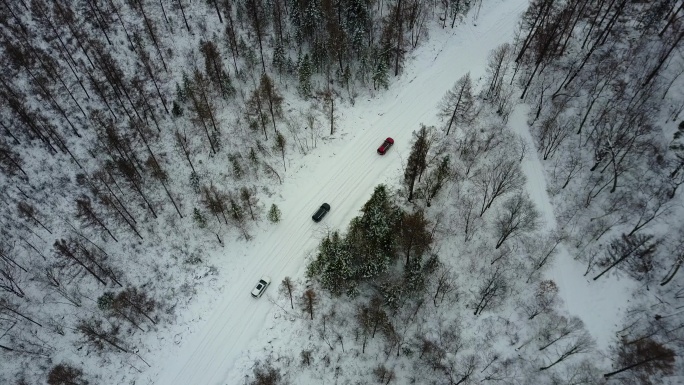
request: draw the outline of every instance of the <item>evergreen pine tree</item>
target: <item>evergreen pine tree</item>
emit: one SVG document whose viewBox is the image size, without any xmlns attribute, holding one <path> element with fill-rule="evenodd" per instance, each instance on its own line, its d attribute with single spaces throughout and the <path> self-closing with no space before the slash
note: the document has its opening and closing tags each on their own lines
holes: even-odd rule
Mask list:
<svg viewBox="0 0 684 385">
<path fill-rule="evenodd" d="M 421 292 L 425 286 L 425 276 L 421 264 L 421 260 L 422 258 L 419 254 L 418 256 L 410 258 L 408 265 L 405 266 L 404 274 L 404 278 L 405 286 L 407 294 L 415 294 Z"/>
<path fill-rule="evenodd" d="M 374 89 L 377 90 L 381 87 L 387 89 L 389 84 L 388 75 L 388 66 L 386 62 L 382 59 L 378 60 L 374 70 L 372 78 L 373 80 Z"/>
<path fill-rule="evenodd" d="M 319 252 L 315 260 L 308 265 L 307 270 L 307 277 L 317 277 L 323 287 L 335 295 L 340 295 L 351 290 L 356 284 L 355 272 L 348 248 L 344 239 L 340 236 L 338 232 L 334 232 L 324 239 L 319 246 Z"/>
<path fill-rule="evenodd" d="M 280 221 L 281 217 L 281 212 L 277 206 L 276 204 L 272 204 L 272 205 L 268 213 L 268 219 L 273 223 L 277 223 Z"/>
<path fill-rule="evenodd" d="M 445 155 L 440 161 L 436 169 L 433 169 L 425 179 L 424 197 L 426 201 L 427 207 L 430 207 L 432 201 L 437 195 L 444 185 L 447 180 L 452 174 L 451 168 L 449 163 L 450 159 L 449 155 Z"/>
<path fill-rule="evenodd" d="M 178 102 L 174 100 L 173 103 L 172 111 L 172 115 L 175 117 L 179 117 L 183 115 L 183 110 L 180 106 Z"/>
<path fill-rule="evenodd" d="M 184 84 L 182 88 L 177 82 L 176 85 L 176 96 L 177 100 L 181 103 L 183 103 L 187 102 L 187 93 L 186 91 L 189 80 L 187 77 L 187 74 L 183 73 L 183 80 Z"/>
<path fill-rule="evenodd" d="M 197 224 L 199 228 L 203 229 L 207 227 L 207 223 L 206 219 L 202 213 L 198 208 L 194 208 L 193 213 L 193 218 Z"/>
<path fill-rule="evenodd" d="M 198 194 L 201 192 L 199 175 L 195 172 L 193 170 L 190 175 L 190 184 L 193 189 L 194 192 Z"/>
<path fill-rule="evenodd" d="M 390 263 L 396 256 L 395 238 L 396 228 L 402 212 L 391 200 L 385 185 L 378 185 L 370 199 L 365 203 L 362 209 L 362 216 L 352 221 L 348 237 L 350 244 L 354 245 L 354 254 L 357 258 L 356 265 L 361 278 L 371 278 L 377 276 L 388 268 Z"/>
<path fill-rule="evenodd" d="M 285 56 L 285 50 L 282 43 L 278 42 L 274 48 L 273 53 L 272 65 L 278 72 L 282 74 L 286 69 L 287 60 Z"/>
<path fill-rule="evenodd" d="M 309 96 L 311 93 L 311 84 L 310 82 L 312 74 L 312 65 L 311 60 L 308 54 L 305 54 L 300 62 L 298 67 L 299 81 L 299 89 L 303 96 Z"/>
<path fill-rule="evenodd" d="M 421 125 L 421 129 L 417 132 L 414 132 L 415 139 L 404 172 L 404 181 L 409 193 L 407 200 L 411 202 L 413 198 L 415 184 L 421 177 L 427 166 L 427 155 L 431 145 L 433 127 L 428 128 L 425 125 Z"/>
<path fill-rule="evenodd" d="M 222 74 L 223 74 L 221 78 L 221 86 L 222 96 L 226 99 L 235 95 L 236 91 L 235 88 L 232 83 L 231 79 L 226 71 L 223 71 Z"/>
</svg>

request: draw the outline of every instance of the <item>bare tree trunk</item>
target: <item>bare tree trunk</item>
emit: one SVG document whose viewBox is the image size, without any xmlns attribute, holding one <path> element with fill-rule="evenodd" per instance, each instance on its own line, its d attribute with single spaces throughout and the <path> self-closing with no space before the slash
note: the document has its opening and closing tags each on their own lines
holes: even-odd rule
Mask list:
<svg viewBox="0 0 684 385">
<path fill-rule="evenodd" d="M 189 25 L 185 14 L 183 5 L 181 0 L 177 0 L 179 5 L 184 22 L 189 33 L 191 33 L 191 30 Z"/>
</svg>

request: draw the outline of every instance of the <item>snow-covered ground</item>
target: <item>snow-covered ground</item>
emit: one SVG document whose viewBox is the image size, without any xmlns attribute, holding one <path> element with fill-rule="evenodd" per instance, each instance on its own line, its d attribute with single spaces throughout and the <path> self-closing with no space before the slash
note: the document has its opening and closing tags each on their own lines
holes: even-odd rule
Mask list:
<svg viewBox="0 0 684 385">
<path fill-rule="evenodd" d="M 624 310 L 626 294 L 631 293 L 634 289 L 634 282 L 629 279 L 619 280 L 614 276 L 598 281 L 592 281 L 590 276 L 584 276 L 586 267 L 572 257 L 562 243 L 558 250 L 558 255 L 554 261 L 552 268 L 546 272 L 546 278 L 554 281 L 558 286 L 560 295 L 563 297 L 567 311 L 571 314 L 579 316 L 585 323 L 588 330 L 596 341 L 599 349 L 606 349 L 614 339 L 614 334 Z M 522 167 L 527 177 L 527 190 L 540 212 L 544 225 L 549 229 L 555 229 L 557 225 L 552 204 L 547 192 L 543 166 L 537 153 L 533 146 L 533 141 L 527 124 L 528 112 L 527 106 L 521 104 L 511 115 L 508 126 L 529 143 L 530 150 L 526 152 L 525 158 L 522 163 Z"/>
<path fill-rule="evenodd" d="M 273 200 L 260 202 L 267 207 L 273 202 L 282 210 L 282 221 L 275 225 L 262 223 L 250 242 L 228 242 L 222 256 L 210 262 L 219 267 L 218 293 L 200 293 L 191 308 L 184 311 L 174 330 L 176 335 L 160 341 L 152 348 L 162 351 L 149 362 L 153 367 L 142 375 L 147 382 L 161 385 L 212 384 L 231 384 L 241 380 L 249 370 L 247 361 L 240 359 L 246 350 L 267 342 L 259 337 L 277 308 L 269 298 L 277 295 L 278 286 L 285 276 L 301 279 L 308 256 L 315 252 L 318 242 L 328 231 L 345 228 L 379 183 L 394 185 L 400 180 L 413 132 L 422 124 L 436 124 L 437 105 L 446 91 L 468 71 L 475 81 L 483 76 L 489 51 L 498 45 L 512 40 L 519 17 L 529 4 L 527 0 L 485 0 L 475 24 L 472 14 L 456 29 L 431 28 L 428 42 L 414 52 L 400 78 L 394 80 L 389 89 L 372 96 L 359 96 L 354 106 L 346 105 L 340 109 L 336 132 L 303 159 L 296 154 L 290 155 L 283 183 Z M 623 301 L 614 299 L 627 292 L 610 279 L 602 280 L 600 290 L 588 283 L 581 267 L 564 250 L 548 275 L 557 282 L 569 312 L 581 317 L 602 348 L 606 347 L 617 323 Z M 553 211 L 546 192 L 542 166 L 535 152 L 530 150 L 522 166 L 528 177 L 528 191 L 542 213 L 548 228 L 555 226 Z M 518 108 L 511 117 L 510 126 L 531 143 L 524 108 Z M 261 275 L 270 275 L 273 283 L 262 299 L 256 300 L 248 294 Z M 321 223 L 314 223 L 310 216 L 324 201 L 331 205 L 331 211 Z M 384 157 L 374 151 L 386 136 L 395 138 L 395 145 Z M 291 343 L 285 337 L 280 343 Z"/>
</svg>

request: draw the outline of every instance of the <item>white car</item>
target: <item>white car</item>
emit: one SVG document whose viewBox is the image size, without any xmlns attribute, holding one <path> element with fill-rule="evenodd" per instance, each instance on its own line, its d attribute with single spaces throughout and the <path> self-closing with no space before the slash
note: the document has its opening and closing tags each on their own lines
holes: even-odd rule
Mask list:
<svg viewBox="0 0 684 385">
<path fill-rule="evenodd" d="M 262 296 L 266 289 L 269 285 L 271 281 L 271 278 L 267 276 L 263 276 L 252 291 L 251 294 L 254 298 L 258 298 Z"/>
</svg>

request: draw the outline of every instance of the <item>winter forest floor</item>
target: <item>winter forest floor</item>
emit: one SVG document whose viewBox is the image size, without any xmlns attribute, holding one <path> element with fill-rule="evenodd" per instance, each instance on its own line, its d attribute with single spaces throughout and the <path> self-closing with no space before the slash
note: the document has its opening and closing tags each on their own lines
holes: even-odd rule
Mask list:
<svg viewBox="0 0 684 385">
<path fill-rule="evenodd" d="M 611 1 L 608 8 L 616 17 L 583 40 L 595 1 L 472 0 L 464 17 L 458 1 L 454 28 L 439 21 L 439 2 L 413 1 L 416 10 L 427 12 L 424 31 L 414 25 L 405 34 L 417 33 L 418 46 L 407 51 L 398 77 L 391 67 L 387 87 L 374 87 L 383 59 L 362 63 L 380 50 L 388 13 L 399 3 L 370 1 L 371 41 L 373 52 L 347 58 L 355 73 L 350 84 L 324 79 L 322 67 L 310 79 L 313 92 L 303 91 L 303 48 L 293 49 L 296 14 L 287 19 L 289 69 L 275 68 L 276 25 L 266 25 L 265 62 L 258 61 L 255 34 L 245 12 L 255 1 L 183 2 L 164 8 L 165 2 L 120 1 L 106 5 L 123 12 L 116 19 L 143 40 L 137 51 L 127 32 L 112 26 L 109 49 L 123 67 L 124 86 L 153 101 L 149 117 L 140 100 L 123 102 L 112 80 L 99 69 L 88 88 L 107 84 L 113 91 L 100 101 L 55 83 L 48 87 L 78 120 L 83 134 L 64 135 L 72 157 L 42 148 L 31 132 L 14 140 L 27 172 L 4 174 L 2 223 L 0 272 L 18 271 L 17 278 L 0 275 L 0 282 L 28 288 L 25 295 L 3 285 L 0 300 L 0 378 L 21 385 L 42 380 L 61 363 L 83 370 L 69 374 L 96 384 L 164 385 L 479 384 L 599 385 L 622 382 L 620 375 L 608 381 L 603 375 L 644 358 L 630 350 L 644 340 L 683 351 L 678 304 L 682 273 L 662 290 L 656 285 L 684 262 L 684 242 L 677 243 L 682 211 L 679 167 L 666 178 L 681 154 L 665 153 L 684 105 L 676 66 L 668 64 L 651 84 L 670 84 L 660 100 L 643 85 L 631 95 L 625 83 L 642 84 L 638 65 L 605 74 L 591 71 L 614 59 L 597 42 L 623 10 L 624 0 Z M 413 255 L 424 281 L 411 293 L 408 253 L 399 246 L 382 274 L 359 280 L 355 295 L 333 295 L 309 267 L 324 254 L 319 246 L 337 231 L 344 237 L 382 184 L 400 212 L 426 214 L 431 243 L 424 255 Z M 657 137 L 642 147 L 625 144 L 625 165 L 611 194 L 605 145 L 615 150 L 612 134 L 647 118 L 629 115 L 629 124 L 597 126 L 606 115 L 618 122 L 641 99 L 645 115 L 660 123 L 647 134 L 635 129 L 637 139 Z M 565 52 L 535 63 L 535 54 L 545 55 L 544 33 L 530 29 L 530 3 L 544 7 L 568 28 Z M 22 103 L 64 126 L 64 120 L 46 104 L 28 63 L 11 63 Z M 51 31 L 41 24 L 40 7 L 2 2 L 0 9 L 27 9 L 27 15 L 2 21 L 2 39 L 11 40 L 12 22 L 36 28 L 36 44 L 54 50 Z M 282 97 L 283 116 L 252 111 L 262 67 Z M 444 98 L 471 79 L 473 111 L 464 111 L 453 128 L 445 128 Z M 656 236 L 660 259 L 648 266 L 649 250 L 607 268 L 633 233 L 637 237 Z M 409 198 L 406 177 L 420 132 L 429 133 L 429 161 Z M 229 97 L 211 76 L 207 41 L 218 42 L 218 59 L 237 88 Z M 96 272 L 63 257 L 58 246 L 61 238 L 95 252 Z M 160 37 L 164 71 L 156 61 L 161 91 L 152 75 L 140 74 L 140 65 L 153 50 L 144 33 Z M 526 214 L 537 214 L 529 227 L 500 236 L 516 203 L 531 203 Z M 149 312 L 123 304 L 123 311 L 105 300 L 134 288 L 152 302 Z M 684 371 L 680 356 L 664 354 L 676 365 L 652 372 L 664 385 L 676 384 Z M 612 45 L 652 64 L 635 41 L 656 37 L 655 29 Z M 449 166 L 449 176 L 431 202 L 425 195 L 440 160 Z M 240 46 L 228 47 L 226 23 L 215 21 L 221 3 L 223 15 L 234 15 Z M 493 198 L 490 182 L 506 168 L 520 178 Z M 506 48 L 497 96 L 491 96 L 494 56 Z M 47 227 L 30 216 L 14 222 L 23 202 L 35 204 Z M 112 230 L 82 215 L 84 198 L 103 217 Z M 147 179 L 141 191 L 125 168 L 127 162 L 141 169 Z M 259 300 L 249 294 L 262 276 L 270 276 L 271 284 Z M 324 90 L 336 89 L 333 134 Z M 90 68 L 74 47 L 75 80 Z M 83 325 L 104 326 L 117 346 L 96 333 L 85 333 Z M 325 202 L 332 209 L 320 223 L 312 222 L 311 215 Z M 159 31 L 133 27 L 142 17 L 158 21 Z M 185 94 L 204 88 L 210 98 L 203 104 Z M 15 104 L 0 107 L 0 117 L 20 115 Z M 382 157 L 375 150 L 389 136 L 395 143 Z M 268 221 L 266 212 L 275 204 L 282 214 L 279 221 Z M 306 293 L 315 293 L 315 306 L 305 310 L 301 302 Z M 286 277 L 293 281 L 293 295 L 289 298 L 281 284 Z M 572 85 L 564 83 L 588 50 Z M 160 102 L 185 109 L 163 115 Z M 30 268 L 10 266 L 5 252 Z M 669 31 L 656 47 L 667 53 Z M 0 102 L 15 100 L 3 86 Z M 94 37 L 100 31 L 78 15 Z M 156 153 L 168 175 L 154 168 Z M 73 113 L 80 99 L 89 112 Z M 542 27 L 557 28 L 560 23 L 550 18 Z M 28 351 L 8 353 L 5 343 Z M 639 366 L 630 382 L 651 366 Z M 41 322 L 21 319 L 17 309 Z M 101 198 L 122 196 L 118 205 Z M 210 188 L 221 207 L 212 207 Z M 673 185 L 670 199 L 657 203 Z M 657 194 L 646 188 L 659 181 Z M 657 323 L 665 310 L 669 322 Z M 565 31 L 552 36 L 562 42 Z M 438 260 L 430 271 L 428 260 Z"/>
<path fill-rule="evenodd" d="M 452 30 L 431 26 L 428 41 L 413 53 L 400 77 L 395 78 L 387 91 L 372 92 L 366 97 L 359 96 L 354 106 L 345 103 L 339 112 L 337 133 L 323 138 L 323 144 L 304 158 L 290 156 L 283 185 L 271 187 L 278 192 L 271 201 L 279 206 L 283 214 L 283 221 L 273 227 L 263 224 L 249 243 L 230 244 L 209 258 L 221 273 L 213 279 L 215 291 L 199 292 L 191 308 L 181 311 L 182 317 L 163 340 L 159 341 L 152 367 L 141 377 L 152 384 L 238 384 L 250 373 L 255 361 L 262 360 L 276 352 L 276 356 L 291 354 L 296 361 L 299 351 L 315 343 L 299 323 L 287 322 L 301 316 L 291 314 L 287 300 L 277 291 L 279 282 L 288 275 L 304 286 L 304 267 L 322 237 L 333 229 L 343 229 L 368 198 L 376 184 L 397 185 L 408 153 L 412 132 L 422 124 L 437 124 L 436 108 L 445 91 L 468 71 L 474 79 L 482 78 L 489 51 L 500 44 L 511 41 L 520 16 L 527 5 L 526 0 L 485 3 L 476 21 L 471 13 L 463 23 Z M 618 325 L 631 284 L 611 279 L 592 284 L 583 275 L 583 266 L 563 251 L 546 275 L 556 281 L 568 312 L 581 318 L 602 350 L 607 348 Z M 544 170 L 531 146 L 522 165 L 528 178 L 527 189 L 544 218 L 545 226 L 549 231 L 556 226 L 551 202 L 545 190 Z M 526 108 L 520 105 L 511 116 L 509 126 L 533 146 L 526 121 Z M 273 283 L 261 300 L 255 300 L 247 294 L 260 275 L 270 275 Z M 317 224 L 310 221 L 310 214 L 324 201 L 333 208 L 323 222 Z M 396 143 L 386 156 L 380 157 L 374 151 L 386 136 L 394 137 Z M 294 374 L 294 383 L 329 383 L 324 376 L 307 382 Z M 303 108 L 291 101 L 291 108 Z"/>
</svg>

